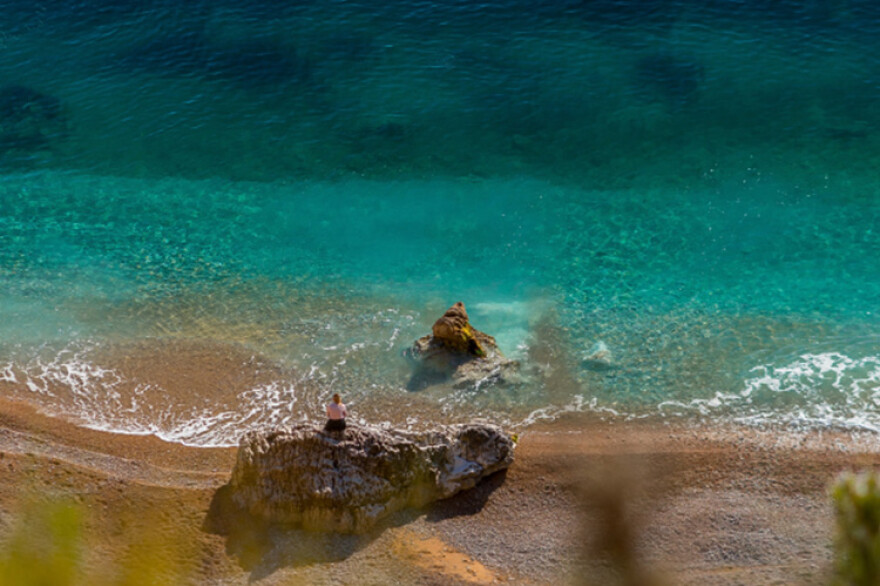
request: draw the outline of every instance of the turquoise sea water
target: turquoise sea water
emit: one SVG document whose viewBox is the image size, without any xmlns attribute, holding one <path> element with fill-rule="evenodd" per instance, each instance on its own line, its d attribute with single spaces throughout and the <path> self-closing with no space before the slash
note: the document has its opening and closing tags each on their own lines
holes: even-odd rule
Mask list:
<svg viewBox="0 0 880 586">
<path fill-rule="evenodd" d="M 481 416 L 516 427 L 569 410 L 880 430 L 880 57 L 880 11 L 869 2 L 635 2 L 627 1 L 492 2 L 176 3 L 89 2 L 0 2 L 0 392 L 90 426 L 204 445 L 232 443 L 247 428 L 303 418 L 319 419 L 328 394 L 342 392 L 360 419 L 416 426 Z M 474 326 L 495 336 L 505 354 L 520 361 L 527 376 L 513 383 L 408 390 L 412 369 L 402 352 L 457 300 L 465 301 Z M 609 349 L 609 364 L 588 360 L 597 347 Z"/>
</svg>

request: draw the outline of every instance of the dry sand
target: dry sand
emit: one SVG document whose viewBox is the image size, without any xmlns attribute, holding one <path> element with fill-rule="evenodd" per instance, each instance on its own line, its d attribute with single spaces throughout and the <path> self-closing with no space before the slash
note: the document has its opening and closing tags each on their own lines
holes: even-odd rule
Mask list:
<svg viewBox="0 0 880 586">
<path fill-rule="evenodd" d="M 839 471 L 876 466 L 875 437 L 813 432 L 797 434 L 734 428 L 713 429 L 685 423 L 601 421 L 579 414 L 522 432 L 513 466 L 474 489 L 424 510 L 401 513 L 371 534 L 360 536 L 325 535 L 243 522 L 223 508 L 219 490 L 228 481 L 236 450 L 191 448 L 148 437 L 118 435 L 88 430 L 38 413 L 24 402 L 0 401 L 0 539 L 16 533 L 22 515 L 48 502 L 73 502 L 82 513 L 84 539 L 81 583 L 119 583 L 130 572 L 156 577 L 155 583 L 232 584 L 477 584 L 499 582 L 522 584 L 611 584 L 599 547 L 625 541 L 630 530 L 638 561 L 652 579 L 665 584 L 827 584 L 834 520 L 827 494 L 828 485 Z"/>
</svg>

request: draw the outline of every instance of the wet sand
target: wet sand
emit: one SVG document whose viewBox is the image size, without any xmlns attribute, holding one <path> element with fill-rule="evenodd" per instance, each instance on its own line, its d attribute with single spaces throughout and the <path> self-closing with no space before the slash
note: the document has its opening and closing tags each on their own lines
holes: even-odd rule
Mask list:
<svg viewBox="0 0 880 586">
<path fill-rule="evenodd" d="M 470 491 L 424 510 L 401 513 L 367 536 L 337 536 L 237 523 L 219 503 L 218 491 L 230 477 L 236 449 L 186 447 L 147 436 L 130 436 L 93 431 L 41 415 L 24 402 L 0 400 L 0 532 L 4 539 L 18 531 L 22 516 L 51 502 L 71 503 L 82 515 L 83 548 L 80 583 L 109 583 L 135 571 L 166 583 L 227 584 L 475 584 L 499 582 L 522 584 L 611 584 L 606 563 L 610 535 L 634 535 L 621 559 L 632 554 L 644 579 L 667 584 L 824 584 L 830 568 L 833 516 L 826 488 L 839 471 L 880 465 L 873 437 L 831 433 L 791 434 L 735 428 L 711 429 L 682 423 L 602 421 L 578 414 L 522 432 L 513 466 Z"/>
</svg>

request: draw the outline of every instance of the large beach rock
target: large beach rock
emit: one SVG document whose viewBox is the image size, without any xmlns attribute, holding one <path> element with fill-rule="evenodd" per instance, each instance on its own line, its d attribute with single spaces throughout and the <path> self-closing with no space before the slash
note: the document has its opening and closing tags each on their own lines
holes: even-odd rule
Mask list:
<svg viewBox="0 0 880 586">
<path fill-rule="evenodd" d="M 500 427 L 484 424 L 448 426 L 427 433 L 413 433 L 363 426 L 351 426 L 342 432 L 329 432 L 308 423 L 266 431 L 249 432 L 242 438 L 230 486 L 233 502 L 255 516 L 269 521 L 295 524 L 313 530 L 361 533 L 391 513 L 409 507 L 419 507 L 472 487 L 482 478 L 507 467 L 513 462 L 513 440 Z"/>
<path fill-rule="evenodd" d="M 465 306 L 461 301 L 452 306 L 434 323 L 431 334 L 416 340 L 406 354 L 416 362 L 416 370 L 408 385 L 411 390 L 417 390 L 435 383 L 451 380 L 456 387 L 467 387 L 509 380 L 518 371 L 519 363 L 504 357 L 493 337 L 474 328 L 470 325 Z"/>
</svg>

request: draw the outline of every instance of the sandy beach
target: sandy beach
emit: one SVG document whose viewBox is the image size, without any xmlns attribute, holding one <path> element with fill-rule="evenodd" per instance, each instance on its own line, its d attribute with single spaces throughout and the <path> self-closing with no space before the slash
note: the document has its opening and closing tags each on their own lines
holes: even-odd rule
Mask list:
<svg viewBox="0 0 880 586">
<path fill-rule="evenodd" d="M 620 537 L 645 580 L 665 584 L 824 584 L 830 573 L 833 515 L 826 488 L 838 472 L 880 464 L 873 438 L 826 432 L 788 433 L 727 427 L 711 429 L 684 423 L 603 421 L 582 414 L 530 428 L 520 435 L 514 465 L 467 492 L 423 510 L 399 514 L 367 536 L 329 535 L 244 523 L 225 510 L 220 497 L 235 460 L 236 449 L 191 448 L 150 437 L 113 434 L 89 430 L 40 414 L 24 402 L 0 401 L 0 529 L 5 540 L 22 532 L 20 523 L 49 505 L 69 502 L 81 520 L 80 560 L 76 572 L 81 583 L 118 583 L 126 576 L 139 575 L 141 580 L 122 583 L 259 584 L 582 584 L 613 583 L 607 574 L 608 544 Z"/>
</svg>

